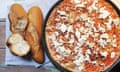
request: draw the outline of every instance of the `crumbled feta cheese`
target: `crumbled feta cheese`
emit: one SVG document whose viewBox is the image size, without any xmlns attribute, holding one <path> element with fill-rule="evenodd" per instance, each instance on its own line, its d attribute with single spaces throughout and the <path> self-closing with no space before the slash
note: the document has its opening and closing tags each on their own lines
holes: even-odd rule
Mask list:
<svg viewBox="0 0 120 72">
<path fill-rule="evenodd" d="M 81 7 L 85 7 L 85 4 L 87 4 L 87 2 L 81 2 L 83 3 L 76 4 L 75 7 L 77 8 Z"/>
<path fill-rule="evenodd" d="M 90 27 L 92 25 L 90 23 L 86 22 L 85 25 L 86 27 Z"/>
<path fill-rule="evenodd" d="M 99 41 L 98 39 L 98 44 L 102 47 L 103 47 L 104 49 L 105 45 L 107 45 L 107 41 L 106 41 L 102 39 L 100 39 Z"/>
<path fill-rule="evenodd" d="M 99 33 L 95 33 L 94 36 L 94 37 L 98 37 L 99 35 Z"/>
<path fill-rule="evenodd" d="M 80 38 L 80 33 L 77 29 L 75 33 L 75 34 L 77 38 Z"/>
<path fill-rule="evenodd" d="M 60 34 L 56 31 L 55 34 L 57 36 Z"/>
<path fill-rule="evenodd" d="M 100 36 L 101 40 L 103 38 L 108 39 L 109 37 L 110 36 L 106 33 L 105 33 L 101 35 Z"/>
<path fill-rule="evenodd" d="M 113 23 L 114 25 L 118 25 L 120 23 L 120 19 L 118 18 L 114 19 L 113 18 Z"/>
<path fill-rule="evenodd" d="M 98 31 L 94 26 L 93 28 L 94 32 L 98 32 Z"/>
<path fill-rule="evenodd" d="M 88 20 L 88 17 L 86 13 L 82 14 L 81 13 L 80 18 L 84 21 Z"/>
<path fill-rule="evenodd" d="M 63 32 L 65 32 L 67 30 L 67 26 L 65 24 L 61 24 L 59 28 L 57 28 Z"/>
<path fill-rule="evenodd" d="M 69 41 L 69 43 L 74 43 L 75 42 L 74 38 L 71 38 Z"/>
<path fill-rule="evenodd" d="M 95 22 L 90 18 L 89 19 L 88 17 L 87 22 L 91 24 L 91 26 L 89 27 L 93 28 Z"/>
<path fill-rule="evenodd" d="M 71 25 L 69 25 L 67 29 L 68 32 L 73 32 L 73 26 Z"/>
<path fill-rule="evenodd" d="M 113 47 L 117 47 L 116 40 L 117 39 L 113 39 L 112 41 L 112 45 Z"/>
<path fill-rule="evenodd" d="M 82 53 L 79 55 L 82 55 L 77 58 L 79 59 L 75 59 L 73 62 L 74 64 L 78 66 L 82 64 L 81 63 L 85 62 L 84 61 L 84 55 Z"/>
<path fill-rule="evenodd" d="M 84 64 L 82 64 L 78 67 L 78 71 L 81 72 L 82 72 L 82 71 L 84 68 Z"/>
<path fill-rule="evenodd" d="M 59 18 L 55 18 L 55 21 L 60 21 L 60 19 Z"/>
<path fill-rule="evenodd" d="M 94 10 L 98 10 L 98 7 L 96 5 L 98 2 L 98 0 L 94 0 L 94 1 L 91 6 L 88 7 L 88 10 L 90 13 Z"/>
<path fill-rule="evenodd" d="M 77 48 L 74 50 L 77 50 L 77 54 L 74 58 L 76 59 L 73 61 L 74 64 L 78 66 L 82 64 L 84 61 L 84 56 L 82 52 L 82 48 Z M 78 49 L 79 49 L 79 50 L 78 51 Z"/>
<path fill-rule="evenodd" d="M 90 61 L 90 56 L 87 54 L 86 53 L 84 61 Z"/>
<path fill-rule="evenodd" d="M 117 45 L 113 43 L 112 45 L 113 47 L 117 47 Z"/>
<path fill-rule="evenodd" d="M 60 55 L 56 55 L 55 59 L 56 57 L 56 61 L 57 60 L 61 59 L 63 57 Z"/>
<path fill-rule="evenodd" d="M 104 57 L 107 57 L 108 53 L 106 52 L 100 52 L 100 55 Z"/>
<path fill-rule="evenodd" d="M 55 34 L 53 34 L 48 38 L 51 39 L 53 41 L 57 40 L 56 39 L 56 38 Z"/>
<path fill-rule="evenodd" d="M 103 19 L 107 18 L 110 14 L 110 12 L 105 9 L 105 7 L 101 8 L 100 7 L 99 14 L 100 12 L 99 18 L 103 18 Z"/>
<path fill-rule="evenodd" d="M 57 10 L 57 13 L 63 16 L 66 16 L 67 15 L 65 11 L 63 11 Z"/>
<path fill-rule="evenodd" d="M 115 57 L 115 52 L 112 52 L 110 57 L 113 58 Z"/>
<path fill-rule="evenodd" d="M 112 29 L 112 26 L 107 24 L 107 29 L 110 30 Z"/>
<path fill-rule="evenodd" d="M 108 22 L 105 22 L 105 24 L 108 30 L 111 30 L 112 28 L 111 23 L 112 25 L 112 21 L 113 21 L 111 17 L 109 17 Z"/>
<path fill-rule="evenodd" d="M 68 49 L 67 48 L 63 54 L 63 56 L 69 56 L 71 54 L 71 50 Z"/>
<path fill-rule="evenodd" d="M 96 64 L 98 62 L 94 61 L 91 61 L 92 64 Z"/>
<path fill-rule="evenodd" d="M 104 28 L 100 26 L 98 27 L 100 32 L 104 33 L 105 32 L 105 28 Z"/>
<path fill-rule="evenodd" d="M 111 39 L 107 39 L 107 43 L 109 43 L 113 41 Z"/>
<path fill-rule="evenodd" d="M 82 26 L 83 27 L 80 27 L 79 31 L 82 32 L 86 31 L 84 30 L 86 29 Z"/>
<path fill-rule="evenodd" d="M 81 0 L 71 0 L 71 2 L 73 2 L 77 4 L 81 2 Z"/>
<path fill-rule="evenodd" d="M 87 49 L 86 52 L 86 54 L 91 54 L 91 53 L 90 49 Z"/>
<path fill-rule="evenodd" d="M 113 35 L 113 38 L 116 38 L 116 35 Z"/>
<path fill-rule="evenodd" d="M 54 40 L 53 43 L 54 47 L 56 48 L 61 45 L 62 45 L 62 43 L 58 43 L 58 42 Z"/>
<path fill-rule="evenodd" d="M 69 37 L 69 33 L 67 32 L 64 37 L 68 39 Z"/>
<path fill-rule="evenodd" d="M 56 48 L 56 52 L 60 52 L 58 53 L 62 54 L 66 51 L 65 50 L 64 46 L 60 46 Z"/>
<path fill-rule="evenodd" d="M 91 43 L 87 41 L 86 44 L 87 47 L 88 45 L 88 48 L 92 48 L 96 45 L 95 44 L 91 42 Z"/>
</svg>

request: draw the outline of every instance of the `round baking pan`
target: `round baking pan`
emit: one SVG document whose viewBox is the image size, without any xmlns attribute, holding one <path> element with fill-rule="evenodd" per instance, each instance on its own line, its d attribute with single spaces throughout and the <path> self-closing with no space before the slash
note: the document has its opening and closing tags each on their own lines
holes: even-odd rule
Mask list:
<svg viewBox="0 0 120 72">
<path fill-rule="evenodd" d="M 45 51 L 48 56 L 48 57 L 55 67 L 61 71 L 62 72 L 72 72 L 66 69 L 60 65 L 53 59 L 52 58 L 50 55 L 50 52 L 49 52 L 46 42 L 47 44 L 46 39 L 46 33 L 45 35 L 46 29 L 46 25 L 49 17 L 54 8 L 62 2 L 64 0 L 60 0 L 56 3 L 55 3 L 48 13 L 46 18 L 44 22 L 43 29 L 42 34 L 43 32 L 42 36 L 43 34 L 42 39 L 42 44 Z M 111 71 L 120 61 L 120 57 L 114 62 L 116 63 L 114 63 L 106 70 L 103 72 L 111 72 Z M 104 0 L 107 2 L 112 5 L 112 6 L 116 11 L 120 18 L 120 11 L 114 3 L 113 3 L 109 0 Z"/>
</svg>

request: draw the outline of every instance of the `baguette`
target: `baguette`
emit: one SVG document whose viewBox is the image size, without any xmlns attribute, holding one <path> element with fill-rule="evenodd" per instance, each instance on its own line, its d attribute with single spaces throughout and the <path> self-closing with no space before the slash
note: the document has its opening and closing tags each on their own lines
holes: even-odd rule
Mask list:
<svg viewBox="0 0 120 72">
<path fill-rule="evenodd" d="M 11 32 L 14 32 L 12 33 L 17 32 L 21 32 L 25 31 L 26 27 L 27 27 L 28 21 L 27 14 L 24 9 L 21 5 L 16 3 L 17 4 L 13 4 L 10 9 L 10 11 L 8 15 L 8 16 L 10 23 L 10 28 Z"/>
<path fill-rule="evenodd" d="M 19 33 L 13 33 L 13 34 L 9 36 L 7 43 L 8 47 L 9 46 L 11 53 L 17 56 L 23 56 L 27 55 L 30 51 L 30 46 L 27 41 L 24 40 L 22 35 Z"/>
<path fill-rule="evenodd" d="M 30 10 L 28 12 L 29 24 L 27 29 L 25 33 L 25 38 L 31 46 L 31 50 L 32 58 L 38 63 L 43 63 L 44 61 L 44 54 L 41 43 L 42 25 L 43 21 L 42 23 L 43 20 L 42 13 L 40 9 L 40 8 L 35 6 L 35 7 L 30 8 Z"/>
</svg>

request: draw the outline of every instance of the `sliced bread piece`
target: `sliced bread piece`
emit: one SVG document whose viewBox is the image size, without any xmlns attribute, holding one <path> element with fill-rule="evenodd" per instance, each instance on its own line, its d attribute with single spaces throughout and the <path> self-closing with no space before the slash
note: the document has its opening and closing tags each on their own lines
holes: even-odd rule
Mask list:
<svg viewBox="0 0 120 72">
<path fill-rule="evenodd" d="M 10 50 L 14 55 L 19 56 L 24 56 L 28 54 L 30 50 L 30 46 L 29 45 L 26 41 L 23 40 L 19 42 L 11 45 L 10 48 Z"/>
<path fill-rule="evenodd" d="M 14 33 L 11 35 L 10 36 L 8 39 L 7 44 L 10 49 L 11 53 L 12 53 L 17 56 L 23 56 L 27 55 L 30 51 L 30 45 L 27 43 L 28 42 L 24 40 L 23 36 L 19 33 Z"/>
</svg>

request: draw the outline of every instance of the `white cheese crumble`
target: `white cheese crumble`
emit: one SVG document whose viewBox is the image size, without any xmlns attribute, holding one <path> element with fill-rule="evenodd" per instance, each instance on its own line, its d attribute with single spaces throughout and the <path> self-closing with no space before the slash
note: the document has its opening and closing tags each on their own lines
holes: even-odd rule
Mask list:
<svg viewBox="0 0 120 72">
<path fill-rule="evenodd" d="M 113 39 L 112 41 L 112 45 L 113 47 L 117 47 L 116 40 L 117 39 Z"/>
<path fill-rule="evenodd" d="M 113 23 L 114 25 L 118 25 L 120 23 L 120 19 L 118 18 L 114 19 L 113 18 Z"/>
<path fill-rule="evenodd" d="M 73 62 L 74 64 L 79 65 L 84 62 L 84 56 L 82 52 L 82 48 L 77 47 L 73 50 L 78 51 L 76 53 L 78 54 L 75 56 L 75 60 Z"/>
<path fill-rule="evenodd" d="M 84 61 L 90 61 L 90 56 L 87 54 L 86 53 Z"/>
<path fill-rule="evenodd" d="M 98 32 L 100 31 L 95 28 L 97 27 L 93 27 L 94 32 Z"/>
<path fill-rule="evenodd" d="M 86 44 L 87 47 L 88 45 L 88 48 L 93 48 L 95 45 L 95 43 L 91 42 L 91 43 L 87 41 Z"/>
<path fill-rule="evenodd" d="M 84 61 L 84 56 L 82 52 L 78 52 L 78 55 L 77 53 L 76 58 L 73 62 L 75 65 L 80 66 Z"/>
<path fill-rule="evenodd" d="M 100 14 L 98 18 L 103 18 L 103 19 L 107 18 L 110 14 L 110 12 L 105 9 L 105 7 L 101 8 L 100 8 L 99 12 Z"/>
<path fill-rule="evenodd" d="M 108 22 L 105 22 L 105 24 L 107 28 L 107 30 L 111 30 L 112 28 L 111 24 L 112 26 L 112 21 L 113 21 L 111 17 L 109 16 Z"/>
<path fill-rule="evenodd" d="M 63 32 L 65 32 L 67 30 L 67 26 L 64 24 L 62 24 L 57 28 Z"/>
<path fill-rule="evenodd" d="M 60 34 L 56 31 L 55 34 L 57 36 Z"/>
<path fill-rule="evenodd" d="M 60 18 L 55 18 L 55 21 L 60 21 Z"/>
<path fill-rule="evenodd" d="M 115 52 L 112 52 L 110 57 L 113 58 L 115 57 Z"/>
<path fill-rule="evenodd" d="M 56 12 L 62 16 L 66 16 L 67 15 L 65 11 L 56 10 L 58 11 Z"/>
<path fill-rule="evenodd" d="M 75 41 L 74 36 L 72 35 L 69 41 L 69 43 L 74 43 Z"/>
<path fill-rule="evenodd" d="M 82 14 L 81 13 L 80 18 L 84 21 L 88 20 L 88 17 L 86 13 Z"/>
<path fill-rule="evenodd" d="M 81 33 L 85 31 L 85 28 L 83 26 L 79 28 L 79 30 Z"/>
<path fill-rule="evenodd" d="M 55 34 L 53 34 L 48 38 L 51 39 L 53 41 L 57 40 L 56 39 L 56 38 Z"/>
<path fill-rule="evenodd" d="M 86 54 L 91 54 L 91 53 L 90 49 L 87 49 L 86 52 Z"/>
<path fill-rule="evenodd" d="M 96 61 L 91 61 L 92 64 L 96 64 L 98 62 Z"/>
<path fill-rule="evenodd" d="M 100 55 L 104 57 L 107 57 L 108 53 L 109 52 L 100 52 Z"/>
<path fill-rule="evenodd" d="M 64 46 L 60 46 L 56 48 L 56 52 L 61 53 L 59 54 L 63 54 L 65 51 L 65 50 Z"/>
<path fill-rule="evenodd" d="M 56 52 L 57 52 L 61 54 L 64 56 L 69 56 L 71 52 L 71 50 L 67 49 L 63 46 L 60 46 L 56 48 Z"/>
<path fill-rule="evenodd" d="M 98 26 L 99 29 L 98 30 L 103 33 L 105 32 L 105 28 L 101 27 L 99 23 Z"/>
<path fill-rule="evenodd" d="M 101 35 L 100 36 L 101 40 L 103 38 L 108 39 L 109 37 L 110 36 L 106 33 L 105 33 Z"/>
<path fill-rule="evenodd" d="M 82 2 L 80 3 L 75 5 L 76 8 L 83 7 L 85 7 L 85 4 L 87 4 L 87 2 Z"/>
<path fill-rule="evenodd" d="M 71 25 L 69 25 L 67 29 L 68 32 L 73 32 L 73 26 Z"/>
<path fill-rule="evenodd" d="M 97 41 L 100 46 L 104 48 L 105 48 L 105 45 L 107 45 L 107 41 L 103 40 L 104 39 L 100 39 Z"/>
<path fill-rule="evenodd" d="M 80 3 L 82 1 L 80 0 L 71 0 L 71 2 L 74 2 L 76 4 Z"/>
<path fill-rule="evenodd" d="M 53 43 L 54 47 L 56 48 L 60 46 L 61 45 L 63 44 L 61 43 L 60 43 L 54 40 Z"/>
<path fill-rule="evenodd" d="M 94 0 L 94 1 L 91 6 L 88 7 L 88 10 L 90 13 L 94 10 L 98 10 L 98 7 L 96 5 L 98 2 L 98 0 Z"/>
<path fill-rule="evenodd" d="M 75 33 L 75 34 L 78 39 L 80 38 L 80 33 L 77 29 Z"/>
</svg>

